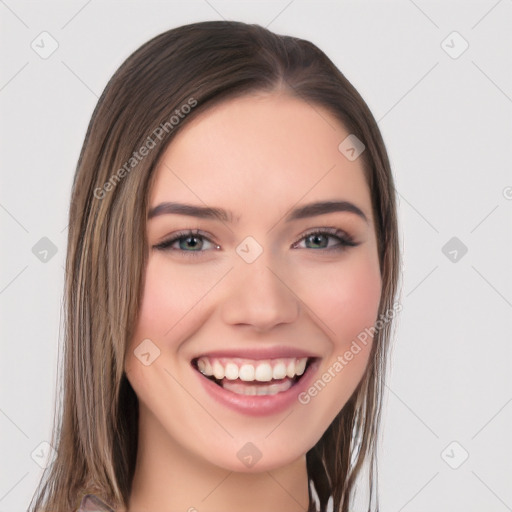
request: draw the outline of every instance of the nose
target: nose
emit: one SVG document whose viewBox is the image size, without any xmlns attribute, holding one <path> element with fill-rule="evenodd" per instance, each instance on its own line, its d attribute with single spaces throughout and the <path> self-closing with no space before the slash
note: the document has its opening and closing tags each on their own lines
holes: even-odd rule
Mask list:
<svg viewBox="0 0 512 512">
<path fill-rule="evenodd" d="M 297 319 L 300 311 L 300 301 L 293 291 L 293 284 L 284 272 L 280 271 L 278 267 L 267 259 L 264 252 L 257 260 L 250 264 L 243 261 L 238 262 L 234 269 L 230 272 L 226 284 L 226 294 L 222 306 L 222 318 L 225 323 L 232 325 L 246 325 L 257 331 L 267 331 L 280 324 L 292 323 Z"/>
</svg>

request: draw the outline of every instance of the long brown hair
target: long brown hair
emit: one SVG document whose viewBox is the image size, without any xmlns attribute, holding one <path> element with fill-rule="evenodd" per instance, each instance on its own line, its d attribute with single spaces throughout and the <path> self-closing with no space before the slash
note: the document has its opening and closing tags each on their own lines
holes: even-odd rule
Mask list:
<svg viewBox="0 0 512 512">
<path fill-rule="evenodd" d="M 273 33 L 258 25 L 229 21 L 214 21 L 185 25 L 160 34 L 136 50 L 113 75 L 98 102 L 89 125 L 74 178 L 70 208 L 64 298 L 65 316 L 63 394 L 55 423 L 52 444 L 57 452 L 54 462 L 47 468 L 30 506 L 31 511 L 67 512 L 77 509 L 82 495 L 93 492 L 115 507 L 127 507 L 137 452 L 138 414 L 137 398 L 124 373 L 123 364 L 126 346 L 133 333 L 141 301 L 144 271 L 147 259 L 146 223 L 149 191 L 157 162 L 176 133 L 197 115 L 222 100 L 258 91 L 282 91 L 328 110 L 367 147 L 361 156 L 372 201 L 383 287 L 379 309 L 381 315 L 393 309 L 399 274 L 399 253 L 394 184 L 384 143 L 374 117 L 358 92 L 322 51 L 309 41 Z M 332 493 L 335 511 L 348 511 L 354 484 L 365 462 L 370 462 L 370 495 L 373 489 L 375 453 L 387 356 L 392 322 L 388 321 L 375 334 L 369 362 L 361 383 L 317 444 L 307 454 L 308 473 L 323 504 Z"/>
</svg>

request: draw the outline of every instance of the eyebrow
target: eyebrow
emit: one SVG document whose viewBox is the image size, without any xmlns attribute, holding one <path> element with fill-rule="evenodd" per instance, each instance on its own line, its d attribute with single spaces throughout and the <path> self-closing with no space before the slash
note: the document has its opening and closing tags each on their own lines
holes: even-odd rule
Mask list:
<svg viewBox="0 0 512 512">
<path fill-rule="evenodd" d="M 172 202 L 164 202 L 150 209 L 148 216 L 148 220 L 164 214 L 172 214 L 185 215 L 199 218 L 219 220 L 223 222 L 234 222 L 232 213 L 220 208 L 199 206 L 188 204 Z M 293 209 L 285 218 L 285 222 L 336 212 L 346 212 L 355 214 L 368 223 L 368 219 L 361 209 L 349 201 L 321 201 L 307 204 L 303 206 Z M 240 220 L 237 217 L 236 221 Z"/>
</svg>

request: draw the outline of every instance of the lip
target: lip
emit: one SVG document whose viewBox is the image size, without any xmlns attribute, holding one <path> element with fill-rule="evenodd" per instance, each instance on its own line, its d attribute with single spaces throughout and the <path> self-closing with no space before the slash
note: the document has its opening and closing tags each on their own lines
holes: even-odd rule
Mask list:
<svg viewBox="0 0 512 512">
<path fill-rule="evenodd" d="M 228 349 L 205 352 L 206 353 L 200 353 L 193 357 L 192 360 L 202 357 L 233 358 L 252 359 L 257 360 L 287 358 L 305 358 L 318 358 L 319 356 L 310 352 L 294 348 L 294 347 L 279 346 L 277 347 L 265 347 L 235 349 Z"/>
<path fill-rule="evenodd" d="M 320 363 L 320 358 L 312 356 L 308 356 L 313 358 L 302 377 L 293 385 L 288 390 L 272 395 L 242 395 L 226 390 L 211 380 L 202 375 L 197 369 L 193 368 L 193 370 L 208 395 L 222 405 L 239 413 L 249 416 L 257 417 L 275 414 L 284 411 L 298 401 L 298 395 L 306 390 L 314 378 Z M 246 358 L 250 358 L 247 351 L 237 352 L 237 355 L 244 354 Z M 292 358 L 298 351 L 294 350 L 292 355 L 287 356 Z M 233 357 L 226 355 L 228 352 L 222 352 L 224 357 Z M 254 358 L 254 352 L 251 352 Z M 301 357 L 309 357 L 305 355 Z"/>
</svg>

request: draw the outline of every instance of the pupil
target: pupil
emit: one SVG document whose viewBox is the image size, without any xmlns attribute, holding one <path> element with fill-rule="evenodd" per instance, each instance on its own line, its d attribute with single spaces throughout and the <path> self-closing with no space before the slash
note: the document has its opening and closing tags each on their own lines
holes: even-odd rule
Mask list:
<svg viewBox="0 0 512 512">
<path fill-rule="evenodd" d="M 313 244 L 318 245 L 322 245 L 321 241 L 319 243 L 318 240 L 321 240 L 326 237 L 323 236 L 325 235 L 311 235 L 310 240 L 313 241 Z"/>
<path fill-rule="evenodd" d="M 187 237 L 185 240 L 186 243 L 192 245 L 192 249 L 193 248 L 197 245 L 198 242 L 196 241 L 198 240 L 197 237 L 193 236 L 189 236 L 191 237 Z M 194 242 L 189 242 L 192 241 Z"/>
</svg>

